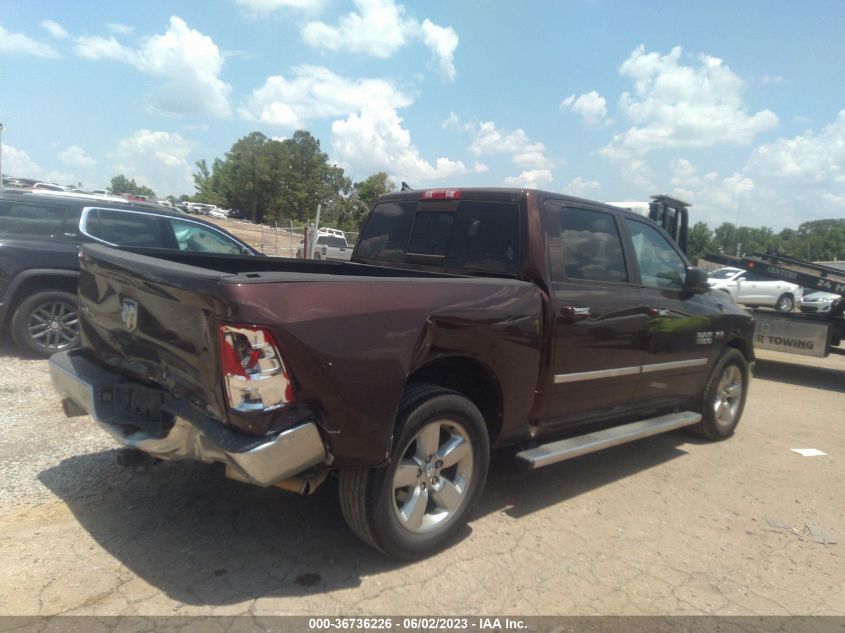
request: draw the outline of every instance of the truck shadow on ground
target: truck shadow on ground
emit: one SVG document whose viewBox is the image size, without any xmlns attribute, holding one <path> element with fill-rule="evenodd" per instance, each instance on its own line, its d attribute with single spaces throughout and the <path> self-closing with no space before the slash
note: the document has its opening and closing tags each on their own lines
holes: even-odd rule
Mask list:
<svg viewBox="0 0 845 633">
<path fill-rule="evenodd" d="M 40 481 L 65 502 L 83 528 L 112 556 L 139 577 L 174 600 L 193 605 L 226 605 L 260 597 L 301 596 L 359 586 L 362 578 L 415 564 L 388 560 L 359 541 L 346 526 L 339 507 L 336 482 L 330 480 L 309 497 L 300 497 L 274 488 L 263 489 L 227 480 L 218 466 L 191 462 L 162 463 L 139 471 L 119 466 L 115 450 L 70 458 L 39 474 Z M 517 465 L 508 452 L 495 453 L 485 493 L 473 522 L 501 511 L 518 518 L 686 454 L 678 446 L 690 438 L 676 432 L 530 472 Z M 468 527 L 461 541 L 472 535 Z"/>
<path fill-rule="evenodd" d="M 754 373 L 755 378 L 787 383 L 803 387 L 807 387 L 841 392 L 845 392 L 845 372 L 834 368 L 822 367 L 815 367 L 802 364 L 765 360 L 757 360 Z"/>
</svg>

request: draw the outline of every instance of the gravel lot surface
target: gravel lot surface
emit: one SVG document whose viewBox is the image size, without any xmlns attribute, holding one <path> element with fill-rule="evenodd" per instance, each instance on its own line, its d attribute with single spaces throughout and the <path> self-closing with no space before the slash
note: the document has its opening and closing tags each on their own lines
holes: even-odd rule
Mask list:
<svg viewBox="0 0 845 633">
<path fill-rule="evenodd" d="M 386 561 L 356 540 L 344 525 L 331 480 L 308 499 L 276 489 L 260 489 L 227 480 L 218 466 L 193 463 L 164 463 L 141 471 L 118 466 L 112 441 L 87 418 L 65 419 L 49 382 L 45 361 L 21 358 L 8 343 L 1 343 L 0 360 L 0 614 L 24 615 L 307 614 L 845 614 L 845 355 L 841 351 L 824 360 L 762 352 L 743 421 L 735 437 L 719 444 L 702 443 L 681 433 L 660 436 L 531 472 L 521 471 L 505 453 L 495 456 L 482 505 L 460 543 L 429 559 L 411 564 Z M 802 458 L 791 448 L 818 448 L 828 455 Z"/>
</svg>

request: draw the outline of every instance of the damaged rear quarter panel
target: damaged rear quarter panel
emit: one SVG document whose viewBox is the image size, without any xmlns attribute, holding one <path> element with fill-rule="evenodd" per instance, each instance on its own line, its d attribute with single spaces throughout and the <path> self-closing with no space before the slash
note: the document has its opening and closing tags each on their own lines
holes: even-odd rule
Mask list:
<svg viewBox="0 0 845 633">
<path fill-rule="evenodd" d="M 225 284 L 227 303 L 239 306 L 238 321 L 267 325 L 275 331 L 301 403 L 321 413 L 320 423 L 326 434 L 336 465 L 374 465 L 384 462 L 389 452 L 394 420 L 407 378 L 420 367 L 435 360 L 458 356 L 478 361 L 496 378 L 503 396 L 503 431 L 525 423 L 536 386 L 539 363 L 541 298 L 534 284 L 513 280 L 473 278 L 429 279 L 375 277 L 322 282 Z"/>
</svg>

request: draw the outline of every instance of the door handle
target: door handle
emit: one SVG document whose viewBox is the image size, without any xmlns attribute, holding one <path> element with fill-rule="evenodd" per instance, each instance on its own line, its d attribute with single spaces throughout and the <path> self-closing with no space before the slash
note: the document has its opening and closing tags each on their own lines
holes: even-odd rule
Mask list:
<svg viewBox="0 0 845 633">
<path fill-rule="evenodd" d="M 668 316 L 670 315 L 670 311 L 668 308 L 648 307 L 645 312 L 651 317 L 655 317 Z"/>
<path fill-rule="evenodd" d="M 560 315 L 565 318 L 572 321 L 579 320 L 590 316 L 590 307 L 584 306 L 563 306 L 560 310 Z"/>
</svg>

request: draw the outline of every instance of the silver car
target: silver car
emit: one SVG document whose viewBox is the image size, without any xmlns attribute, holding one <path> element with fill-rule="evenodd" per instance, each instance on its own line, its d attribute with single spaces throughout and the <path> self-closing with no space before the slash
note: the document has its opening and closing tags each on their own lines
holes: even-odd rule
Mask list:
<svg viewBox="0 0 845 633">
<path fill-rule="evenodd" d="M 809 313 L 829 313 L 837 300 L 841 299 L 842 296 L 822 291 L 811 291 L 804 295 L 800 308 L 802 312 Z"/>
</svg>

